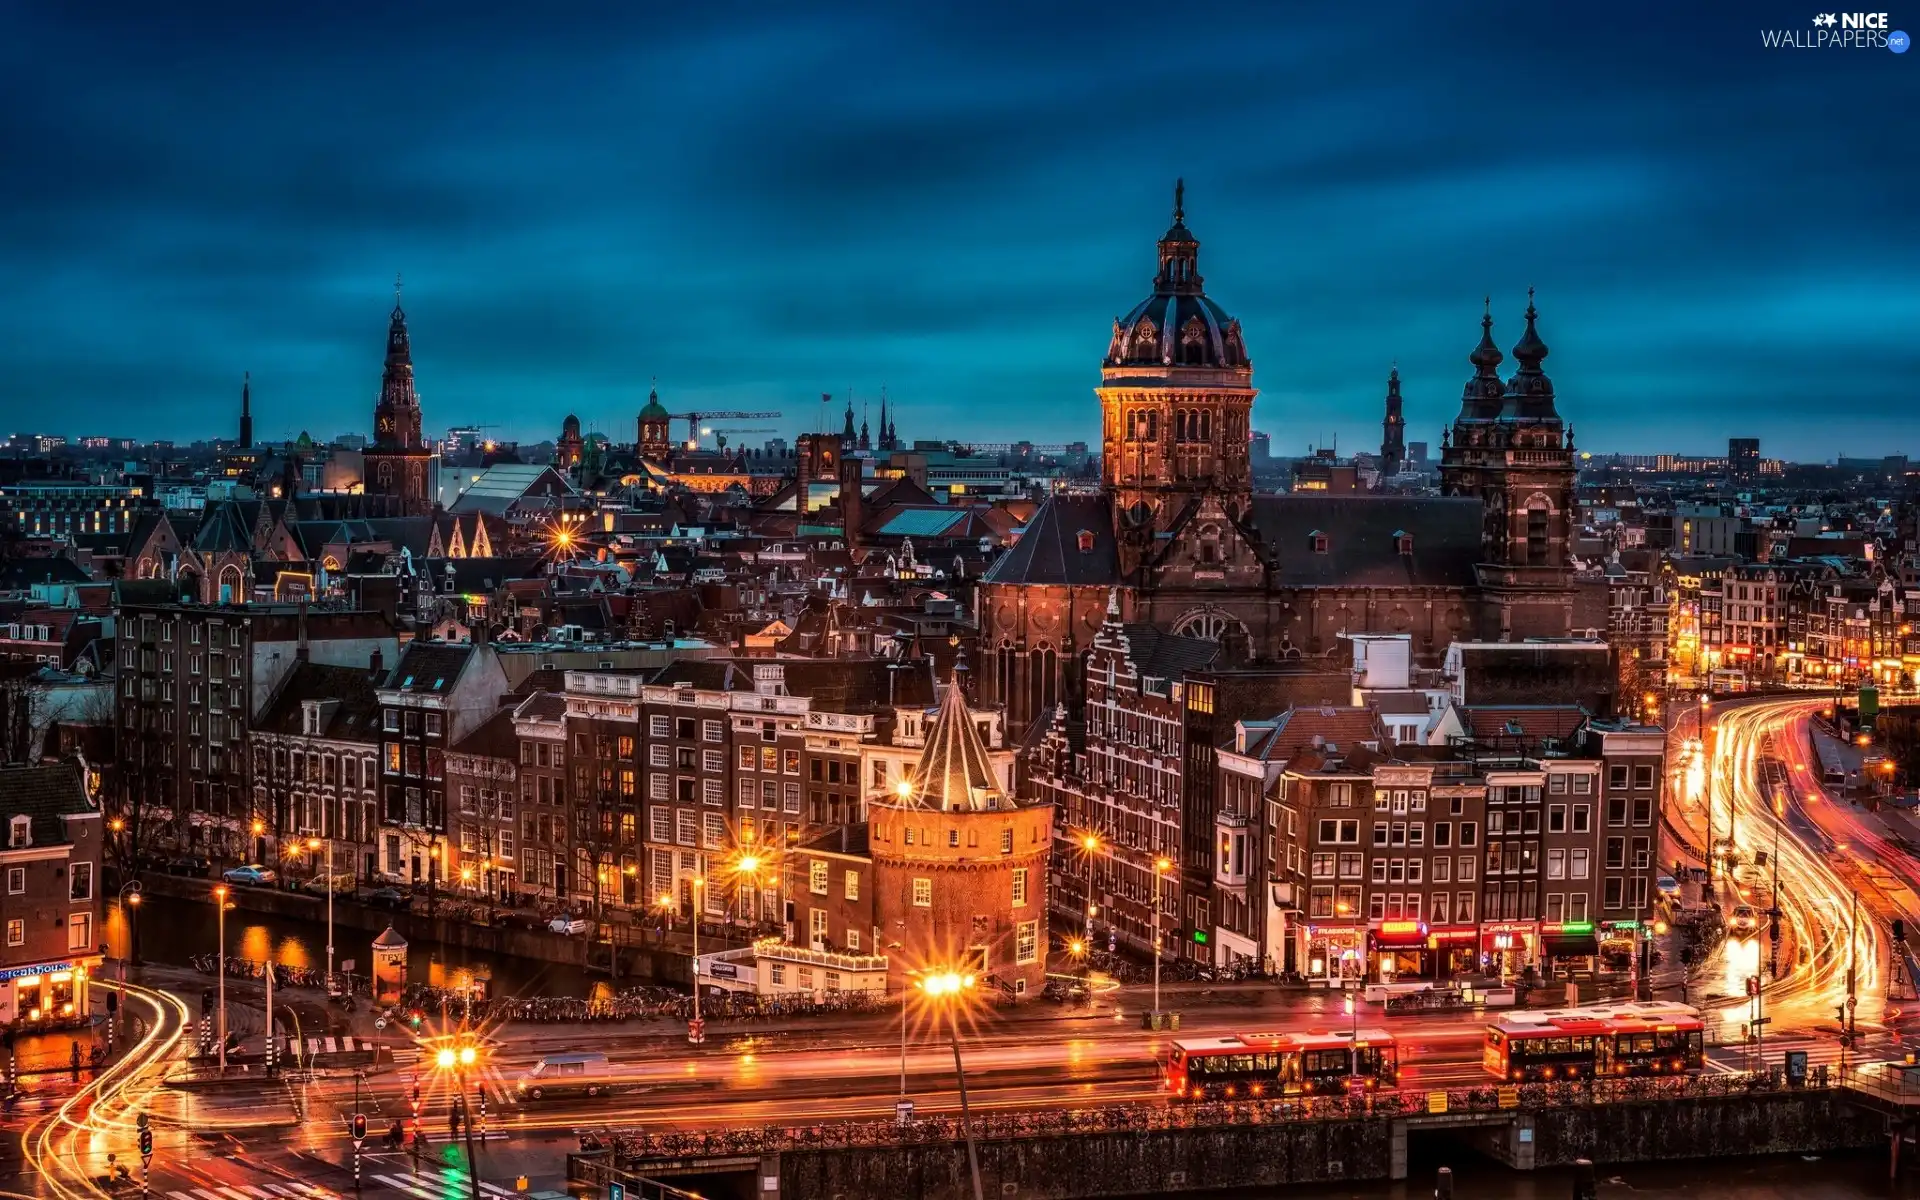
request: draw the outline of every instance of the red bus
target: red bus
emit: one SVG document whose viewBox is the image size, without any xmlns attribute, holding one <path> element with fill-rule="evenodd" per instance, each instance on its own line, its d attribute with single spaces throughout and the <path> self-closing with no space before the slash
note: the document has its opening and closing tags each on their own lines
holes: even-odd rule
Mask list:
<svg viewBox="0 0 1920 1200">
<path fill-rule="evenodd" d="M 1687 1074 L 1704 1069 L 1704 1026 L 1695 1009 L 1677 1004 L 1629 1004 L 1506 1014 L 1487 1027 L 1483 1053 L 1483 1068 L 1501 1079 L 1512 1082 L 1636 1075 Z"/>
<path fill-rule="evenodd" d="M 1384 1030 L 1364 1029 L 1357 1032 L 1264 1033 L 1176 1040 L 1163 1063 L 1166 1089 L 1173 1098 L 1194 1100 L 1290 1096 L 1308 1094 L 1337 1094 L 1354 1086 L 1391 1088 L 1397 1080 L 1397 1050 L 1394 1037 Z"/>
</svg>

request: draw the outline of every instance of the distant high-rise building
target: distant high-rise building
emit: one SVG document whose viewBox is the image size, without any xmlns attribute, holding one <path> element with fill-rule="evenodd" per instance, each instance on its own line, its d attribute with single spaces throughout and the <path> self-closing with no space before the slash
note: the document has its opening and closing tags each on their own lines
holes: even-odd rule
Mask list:
<svg viewBox="0 0 1920 1200">
<path fill-rule="evenodd" d="M 1264 432 L 1256 432 L 1251 435 L 1250 454 L 1252 461 L 1257 464 L 1266 464 L 1271 458 L 1271 438 L 1269 434 Z"/>
<path fill-rule="evenodd" d="M 1728 475 L 1736 479 L 1751 479 L 1759 474 L 1760 464 L 1760 440 L 1756 438 L 1745 438 L 1735 437 L 1728 440 Z"/>
<path fill-rule="evenodd" d="M 1424 468 L 1428 462 L 1429 444 L 1423 441 L 1407 442 L 1407 461 L 1416 468 Z"/>
</svg>

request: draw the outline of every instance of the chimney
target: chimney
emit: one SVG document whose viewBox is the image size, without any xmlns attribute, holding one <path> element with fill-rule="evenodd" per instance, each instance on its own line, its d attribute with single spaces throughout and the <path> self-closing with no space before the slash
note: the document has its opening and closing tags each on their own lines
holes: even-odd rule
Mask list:
<svg viewBox="0 0 1920 1200">
<path fill-rule="evenodd" d="M 377 647 L 371 651 L 369 661 L 369 672 L 377 677 L 383 673 L 384 669 L 383 652 Z"/>
</svg>

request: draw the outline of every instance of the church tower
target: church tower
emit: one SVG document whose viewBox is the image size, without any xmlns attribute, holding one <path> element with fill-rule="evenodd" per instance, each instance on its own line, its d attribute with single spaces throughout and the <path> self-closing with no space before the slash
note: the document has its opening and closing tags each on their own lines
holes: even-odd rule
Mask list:
<svg viewBox="0 0 1920 1200">
<path fill-rule="evenodd" d="M 1097 393 L 1103 408 L 1102 467 L 1104 488 L 1113 501 L 1125 563 L 1130 569 L 1150 551 L 1155 535 L 1173 526 L 1189 505 L 1206 496 L 1218 501 L 1230 515 L 1244 512 L 1251 488 L 1249 454 L 1252 371 L 1239 323 L 1205 295 L 1198 265 L 1199 242 L 1184 224 L 1184 183 L 1176 182 L 1172 224 L 1158 242 L 1159 267 L 1151 295 L 1114 323 Z"/>
<path fill-rule="evenodd" d="M 1530 288 L 1523 335 L 1511 352 L 1517 368 L 1503 386 L 1497 373 L 1502 357 L 1492 340 L 1490 309 L 1483 317 L 1483 338 L 1469 358 L 1476 372 L 1465 388 L 1460 413 L 1443 439 L 1441 472 L 1444 494 L 1477 497 L 1482 501 L 1482 551 L 1479 581 L 1500 612 L 1499 637 L 1564 636 L 1571 624 L 1570 560 L 1575 518 L 1573 432 L 1557 412 L 1553 383 L 1541 367 L 1550 350 L 1538 333 L 1534 293 Z"/>
<path fill-rule="evenodd" d="M 1405 424 L 1399 374 L 1396 365 L 1391 371 L 1388 381 L 1381 453 L 1381 474 L 1383 481 L 1399 474 L 1405 462 L 1404 430 Z"/>
<path fill-rule="evenodd" d="M 432 508 L 431 466 L 433 455 L 422 436 L 422 417 L 415 386 L 407 320 L 400 301 L 400 284 L 396 282 L 394 307 L 391 312 L 381 387 L 374 414 L 374 445 L 364 452 L 363 488 L 369 494 L 397 497 L 402 515 L 426 515 Z"/>
<path fill-rule="evenodd" d="M 639 414 L 637 449 L 641 458 L 656 462 L 663 462 L 669 457 L 671 449 L 670 428 L 670 415 L 658 398 L 657 381 L 650 390 L 647 402 Z"/>
<path fill-rule="evenodd" d="M 244 450 L 253 446 L 253 423 L 250 408 L 250 372 L 246 372 L 243 379 L 242 410 L 239 423 L 239 447 Z"/>
</svg>

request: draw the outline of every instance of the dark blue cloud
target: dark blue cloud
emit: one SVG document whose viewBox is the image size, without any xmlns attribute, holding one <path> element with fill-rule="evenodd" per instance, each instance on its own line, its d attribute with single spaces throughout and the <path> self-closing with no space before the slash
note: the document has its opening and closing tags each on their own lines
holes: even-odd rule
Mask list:
<svg viewBox="0 0 1920 1200">
<path fill-rule="evenodd" d="M 404 270 L 429 428 L 480 421 L 513 438 L 550 436 L 565 412 L 624 437 L 652 376 L 672 406 L 782 408 L 791 432 L 817 421 L 819 392 L 893 395 L 907 436 L 1094 438 L 1097 365 L 1112 319 L 1145 293 L 1174 175 L 1184 175 L 1210 293 L 1244 321 L 1262 395 L 1255 420 L 1285 451 L 1337 434 L 1348 447 L 1376 440 L 1383 376 L 1399 362 L 1414 436 L 1432 441 L 1455 407 L 1485 293 L 1510 344 L 1528 285 L 1537 285 L 1562 404 L 1591 450 L 1710 449 L 1737 432 L 1799 456 L 1906 447 L 1920 312 L 1910 214 L 1917 178 L 1897 115 L 1915 112 L 1920 55 L 1763 50 L 1760 27 L 1807 28 L 1813 9 L 1726 4 L 1021 5 L 976 4 L 405 6 L 13 6 L 0 15 L 0 243 L 0 362 L 13 426 L 187 439 L 229 432 L 240 372 L 253 371 L 257 428 L 266 436 L 365 430 L 375 392 L 390 278 Z"/>
</svg>

